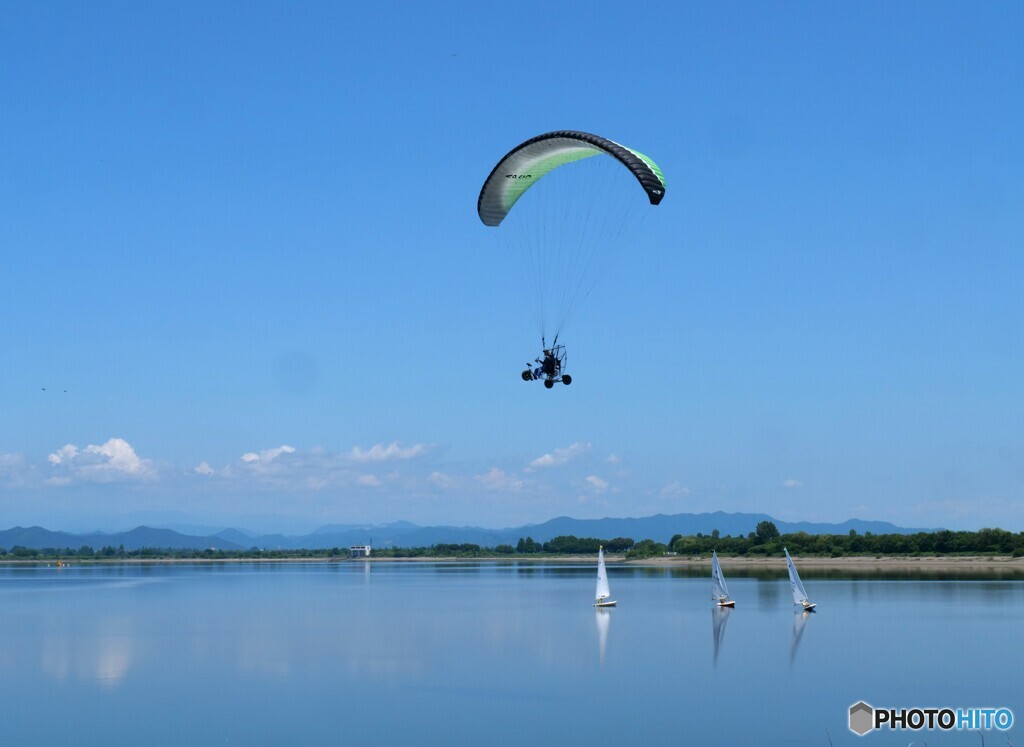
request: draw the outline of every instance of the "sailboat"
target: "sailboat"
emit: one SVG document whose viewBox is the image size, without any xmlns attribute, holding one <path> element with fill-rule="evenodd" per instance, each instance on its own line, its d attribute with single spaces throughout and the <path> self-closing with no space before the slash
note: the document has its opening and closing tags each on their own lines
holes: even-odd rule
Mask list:
<svg viewBox="0 0 1024 747">
<path fill-rule="evenodd" d="M 598 569 L 595 602 L 594 606 L 599 608 L 604 607 L 612 607 L 616 606 L 617 602 L 610 599 L 610 591 L 604 559 L 603 552 L 603 547 L 599 545 Z"/>
<path fill-rule="evenodd" d="M 813 611 L 817 604 L 810 603 L 806 592 L 791 558 L 786 548 L 783 548 L 786 558 L 794 604 L 801 606 L 806 611 Z"/>
<path fill-rule="evenodd" d="M 731 599 L 721 569 L 716 552 L 713 549 L 712 558 L 712 599 L 716 601 L 718 607 L 735 607 L 735 601 Z"/>
</svg>

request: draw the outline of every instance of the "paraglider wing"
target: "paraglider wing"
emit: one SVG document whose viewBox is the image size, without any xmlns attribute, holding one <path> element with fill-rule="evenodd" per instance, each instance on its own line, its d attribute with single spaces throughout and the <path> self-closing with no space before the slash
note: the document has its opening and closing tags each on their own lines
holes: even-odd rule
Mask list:
<svg viewBox="0 0 1024 747">
<path fill-rule="evenodd" d="M 577 312 L 612 259 L 640 240 L 640 228 L 652 206 L 660 204 L 665 194 L 665 178 L 660 168 L 648 156 L 599 135 L 562 129 L 533 137 L 515 147 L 496 163 L 482 186 L 476 207 L 482 224 L 495 228 L 492 239 L 502 247 L 525 294 L 521 308 L 534 315 L 544 349 L 549 339 L 556 343 L 563 328 Z M 552 379 L 550 373 L 545 373 L 545 387 Z M 560 379 L 567 384 L 572 377 Z"/>
<path fill-rule="evenodd" d="M 565 130 L 547 133 L 530 139 L 517 146 L 499 161 L 485 181 L 478 199 L 478 213 L 482 222 L 488 226 L 499 226 L 520 197 L 534 184 L 557 167 L 586 158 L 606 154 L 618 160 L 634 175 L 653 205 L 660 204 L 665 192 L 665 180 L 662 171 L 651 159 L 641 153 L 600 136 L 582 132 Z"/>
</svg>

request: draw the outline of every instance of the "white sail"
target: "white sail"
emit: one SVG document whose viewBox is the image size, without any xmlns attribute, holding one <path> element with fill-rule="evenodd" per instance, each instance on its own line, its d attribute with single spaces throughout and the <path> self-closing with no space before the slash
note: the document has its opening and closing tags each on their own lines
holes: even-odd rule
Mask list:
<svg viewBox="0 0 1024 747">
<path fill-rule="evenodd" d="M 598 602 L 610 598 L 610 589 L 607 577 L 607 573 L 604 560 L 603 549 L 599 547 L 598 569 L 596 590 L 595 597 Z"/>
<path fill-rule="evenodd" d="M 729 594 L 716 553 L 713 549 L 712 560 L 712 599 L 716 601 L 727 601 L 729 598 Z"/>
<path fill-rule="evenodd" d="M 804 588 L 787 549 L 783 548 L 786 557 L 794 604 L 804 606 L 809 602 L 807 593 Z"/>
</svg>

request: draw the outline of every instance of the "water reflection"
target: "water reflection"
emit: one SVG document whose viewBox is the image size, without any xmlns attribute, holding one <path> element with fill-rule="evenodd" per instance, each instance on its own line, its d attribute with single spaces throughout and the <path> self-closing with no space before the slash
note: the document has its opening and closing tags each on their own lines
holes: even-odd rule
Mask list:
<svg viewBox="0 0 1024 747">
<path fill-rule="evenodd" d="M 757 591 L 758 603 L 762 609 L 771 608 L 775 608 L 781 605 L 785 588 L 779 582 L 782 578 L 778 576 L 769 579 L 763 578 L 758 578 Z"/>
<path fill-rule="evenodd" d="M 1003 581 L 1008 580 L 1024 580 L 1024 563 L 1014 560 L 998 565 L 965 562 L 960 566 L 952 564 L 933 567 L 926 561 L 921 561 L 919 566 L 912 565 L 916 559 L 879 560 L 877 564 L 866 561 L 841 567 L 823 567 L 815 565 L 812 558 L 801 565 L 800 573 L 803 579 L 851 580 L 956 581 L 979 580 Z M 618 572 L 653 578 L 666 575 L 674 579 L 705 578 L 710 571 L 710 558 L 707 562 L 659 567 L 617 564 Z M 748 578 L 769 581 L 787 578 L 787 571 L 784 558 L 771 558 L 767 564 L 753 563 L 747 564 L 738 558 L 730 558 L 730 578 Z"/>
<path fill-rule="evenodd" d="M 766 575 L 730 572 L 743 605 L 724 660 L 723 650 L 731 609 L 712 607 L 712 662 L 707 662 L 707 572 L 680 573 L 615 564 L 607 569 L 628 604 L 616 624 L 617 657 L 606 655 L 612 610 L 597 608 L 591 624 L 585 602 L 593 586 L 593 562 L 572 564 L 317 563 L 75 566 L 70 569 L 0 567 L 0 608 L 5 614 L 0 646 L 0 702 L 4 702 L 3 744 L 100 744 L 116 722 L 119 743 L 148 745 L 332 743 L 342 721 L 349 741 L 371 744 L 446 744 L 457 718 L 461 742 L 495 742 L 495 724 L 502 724 L 502 744 L 540 744 L 619 740 L 656 743 L 678 727 L 680 700 L 698 717 L 688 721 L 687 744 L 825 744 L 825 730 L 844 730 L 848 703 L 878 689 L 882 671 L 888 691 L 924 702 L 964 701 L 1012 704 L 1019 700 L 1020 622 L 1024 617 L 1024 582 L 990 579 L 949 581 L 822 578 L 814 588 L 826 605 L 805 654 L 798 654 L 811 615 L 796 611 L 787 648 L 784 623 L 791 610 L 784 566 Z M 794 665 L 797 654 L 835 672 L 834 687 L 824 688 Z M 601 676 L 593 678 L 594 628 Z M 643 688 L 649 681 L 675 681 L 672 688 Z M 793 724 L 800 724 L 807 738 L 794 738 Z M 735 708 L 758 717 L 737 720 Z M 688 677 L 677 676 L 685 661 Z"/>
<path fill-rule="evenodd" d="M 607 608 L 596 608 L 595 615 L 599 644 L 599 652 L 600 664 L 602 668 L 604 667 L 611 613 L 611 610 Z"/>
<path fill-rule="evenodd" d="M 815 614 L 813 610 L 801 610 L 794 613 L 792 634 L 790 652 L 790 666 L 793 665 L 797 651 L 805 631 L 806 627 L 811 615 Z"/>
<path fill-rule="evenodd" d="M 716 666 L 729 617 L 734 610 L 729 607 L 720 607 L 716 605 L 712 609 L 713 633 L 713 662 Z"/>
<path fill-rule="evenodd" d="M 75 679 L 96 681 L 101 687 L 113 688 L 122 682 L 131 668 L 136 651 L 133 642 L 136 638 L 126 621 L 105 619 L 98 630 L 82 630 L 74 626 L 46 629 L 40 642 L 40 669 L 47 676 L 59 682 Z"/>
</svg>

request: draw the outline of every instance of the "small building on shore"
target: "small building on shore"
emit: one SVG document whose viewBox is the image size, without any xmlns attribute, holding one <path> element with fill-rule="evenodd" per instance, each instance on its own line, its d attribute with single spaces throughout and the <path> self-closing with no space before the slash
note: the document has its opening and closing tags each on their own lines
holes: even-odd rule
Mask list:
<svg viewBox="0 0 1024 747">
<path fill-rule="evenodd" d="M 353 559 L 366 558 L 370 557 L 372 548 L 371 545 L 358 545 L 354 546 L 350 546 L 350 557 Z"/>
</svg>

